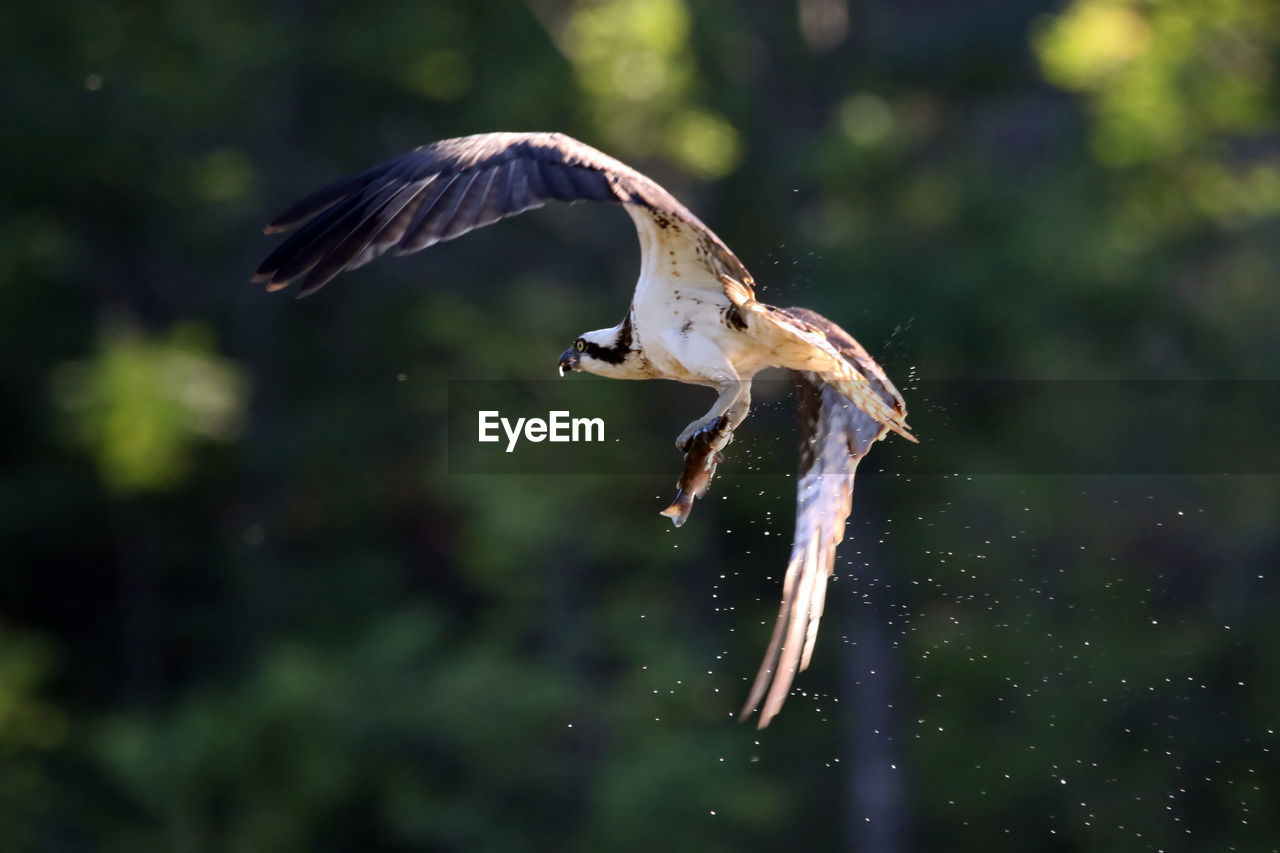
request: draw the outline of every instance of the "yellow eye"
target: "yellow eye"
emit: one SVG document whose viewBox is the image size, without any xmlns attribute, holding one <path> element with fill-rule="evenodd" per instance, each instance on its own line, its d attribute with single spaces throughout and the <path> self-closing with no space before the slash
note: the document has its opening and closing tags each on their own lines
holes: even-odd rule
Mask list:
<svg viewBox="0 0 1280 853">
<path fill-rule="evenodd" d="M 575 350 L 579 352 L 585 351 L 586 345 L 585 341 L 580 338 L 575 341 L 574 346 Z"/>
</svg>

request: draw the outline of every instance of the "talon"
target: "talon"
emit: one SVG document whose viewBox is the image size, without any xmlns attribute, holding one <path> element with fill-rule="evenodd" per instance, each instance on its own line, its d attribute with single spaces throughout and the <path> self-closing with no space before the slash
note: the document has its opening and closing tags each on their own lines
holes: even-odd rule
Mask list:
<svg viewBox="0 0 1280 853">
<path fill-rule="evenodd" d="M 676 441 L 676 447 L 683 453 L 688 453 L 693 446 L 695 441 L 702 439 L 718 448 L 726 445 L 732 438 L 732 433 L 729 429 L 729 418 L 727 414 L 705 422 L 700 425 L 694 424 L 678 437 Z M 720 439 L 722 443 L 714 443 L 716 439 Z"/>
</svg>

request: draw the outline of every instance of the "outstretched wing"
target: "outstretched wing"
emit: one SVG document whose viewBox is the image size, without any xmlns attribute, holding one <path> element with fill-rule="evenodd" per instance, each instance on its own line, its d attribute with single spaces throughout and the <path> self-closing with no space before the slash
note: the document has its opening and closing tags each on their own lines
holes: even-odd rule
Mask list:
<svg viewBox="0 0 1280 853">
<path fill-rule="evenodd" d="M 751 276 L 724 243 L 660 185 L 617 160 L 568 136 L 555 133 L 489 133 L 446 140 L 416 149 L 308 196 L 274 219 L 265 230 L 266 234 L 298 229 L 261 264 L 253 278 L 275 291 L 299 281 L 301 297 L 314 292 L 344 270 L 357 268 L 390 249 L 405 255 L 555 200 L 572 203 L 583 201 L 619 203 L 644 208 L 656 224 L 680 222 L 701 257 L 707 257 L 716 270 L 750 286 Z M 637 218 L 637 228 L 649 226 Z"/>
<path fill-rule="evenodd" d="M 891 427 L 848 398 L 837 386 L 816 372 L 797 373 L 801 443 L 795 533 L 777 620 L 762 664 L 739 717 L 743 720 L 760 707 L 759 729 L 766 727 L 784 703 L 796 674 L 809 666 L 823 610 L 828 580 L 832 574 L 837 547 L 844 538 L 845 522 L 850 512 L 855 474 L 859 461 Z M 818 329 L 866 379 L 858 381 L 888 407 L 906 414 L 903 401 L 875 362 L 856 341 L 836 325 L 805 308 L 784 310 Z"/>
<path fill-rule="evenodd" d="M 918 443 L 906 423 L 906 412 L 903 400 L 882 369 L 856 340 L 836 324 L 809 309 L 794 307 L 780 309 L 751 300 L 738 301 L 730 281 L 723 281 L 725 291 L 740 309 L 756 314 L 768 322 L 782 341 L 775 344 L 775 353 L 783 356 L 782 363 L 798 372 L 813 372 L 874 419 L 913 443 Z"/>
</svg>

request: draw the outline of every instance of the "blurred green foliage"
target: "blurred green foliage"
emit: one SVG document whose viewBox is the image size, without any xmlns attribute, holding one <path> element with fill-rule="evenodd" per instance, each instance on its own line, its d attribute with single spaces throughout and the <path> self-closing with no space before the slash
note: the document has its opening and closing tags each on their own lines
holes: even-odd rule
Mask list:
<svg viewBox="0 0 1280 853">
<path fill-rule="evenodd" d="M 576 333 L 614 323 L 627 303 L 637 252 L 626 216 L 609 209 L 544 210 L 401 261 L 380 260 L 302 303 L 262 293 L 247 278 L 268 247 L 261 224 L 301 194 L 428 140 L 495 129 L 565 130 L 654 174 L 739 252 L 769 303 L 809 305 L 857 334 L 921 411 L 915 379 L 1276 379 L 1280 360 L 1280 28 L 1268 0 L 1110 0 L 1009 4 L 579 0 L 330 2 L 74 2 L 1 11 L 0 326 L 5 342 L 0 483 L 0 850 L 225 850 L 1272 849 L 1279 834 L 1277 641 L 1280 487 L 1276 477 L 895 477 L 891 444 L 866 461 L 813 667 L 767 732 L 732 722 L 767 638 L 791 530 L 794 483 L 733 456 L 688 526 L 674 532 L 659 516 L 679 469 L 676 453 L 653 459 L 653 476 L 500 477 L 448 474 L 445 427 L 448 379 L 546 379 Z M 596 383 L 619 419 L 653 420 L 662 445 L 708 402 L 694 390 L 677 406 L 651 383 Z M 998 445 L 1025 439 L 1014 422 L 989 424 Z"/>
<path fill-rule="evenodd" d="M 233 362 L 210 355 L 207 335 L 191 325 L 178 325 L 162 340 L 146 340 L 135 328 L 107 326 L 100 352 L 88 363 L 72 362 L 61 366 L 52 376 L 55 404 L 69 424 L 70 437 L 97 458 L 103 483 L 109 490 L 122 493 L 173 488 L 185 479 L 194 438 L 228 441 L 236 437 L 247 392 Z"/>
<path fill-rule="evenodd" d="M 607 144 L 626 156 L 652 156 L 664 154 L 691 173 L 704 177 L 718 177 L 733 171 L 740 161 L 739 133 L 725 118 L 698 105 L 695 96 L 700 81 L 690 39 L 690 11 L 678 0 L 590 0 L 572 6 L 564 22 L 562 44 L 575 72 L 588 118 Z"/>
<path fill-rule="evenodd" d="M 1230 147 L 1269 146 L 1275 118 L 1276 51 L 1280 41 L 1280 14 L 1269 4 L 1232 0 L 1213 2 L 1128 3 L 1109 0 L 1080 0 L 1041 27 L 1034 41 L 1046 75 L 1053 82 L 1086 95 L 1093 115 L 1092 148 L 1102 163 L 1115 166 L 1147 165 L 1153 173 L 1142 189 L 1171 207 L 1162 218 L 1183 226 L 1188 217 L 1207 218 L 1229 225 L 1280 213 L 1280 168 L 1273 154 L 1229 156 Z"/>
</svg>

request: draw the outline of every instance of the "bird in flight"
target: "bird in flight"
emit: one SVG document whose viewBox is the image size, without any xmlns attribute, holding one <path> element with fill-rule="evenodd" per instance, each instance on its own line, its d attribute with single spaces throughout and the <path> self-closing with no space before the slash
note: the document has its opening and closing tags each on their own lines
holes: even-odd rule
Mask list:
<svg viewBox="0 0 1280 853">
<path fill-rule="evenodd" d="M 867 351 L 835 323 L 805 308 L 777 308 L 755 300 L 752 276 L 729 248 L 680 202 L 650 178 L 582 142 L 558 133 L 490 133 L 451 139 L 420 147 L 306 197 L 274 219 L 264 232 L 294 232 L 262 262 L 253 279 L 274 292 L 297 283 L 299 297 L 312 294 L 344 270 L 355 269 L 387 251 L 405 255 L 552 201 L 620 203 L 633 220 L 641 246 L 641 270 L 629 308 L 617 325 L 581 334 L 559 357 L 559 373 L 582 371 L 618 379 L 668 379 L 715 388 L 718 396 L 709 411 L 682 430 L 675 444 L 686 455 L 675 501 L 662 512 L 680 527 L 688 517 L 695 499 L 705 494 L 725 447 L 748 413 L 752 380 L 759 371 L 775 366 L 793 371 L 798 381 L 801 442 L 795 533 L 778 615 L 768 649 L 739 717 L 744 720 L 759 707 L 759 727 L 764 729 L 781 708 L 797 673 L 809 665 L 835 557 L 850 510 L 855 469 L 872 444 L 892 431 L 913 442 L 902 397 Z"/>
</svg>

